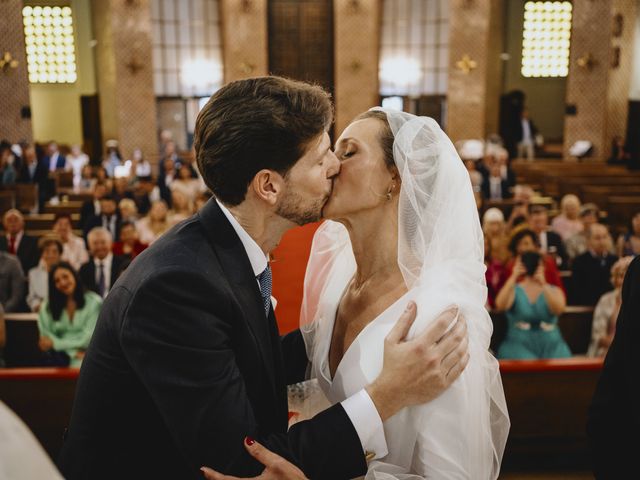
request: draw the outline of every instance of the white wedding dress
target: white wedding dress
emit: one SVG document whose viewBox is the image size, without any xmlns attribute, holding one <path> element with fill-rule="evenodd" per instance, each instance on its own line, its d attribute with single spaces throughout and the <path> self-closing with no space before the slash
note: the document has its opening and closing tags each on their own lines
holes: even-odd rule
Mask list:
<svg viewBox="0 0 640 480">
<path fill-rule="evenodd" d="M 419 333 L 449 305 L 456 303 L 468 321 L 470 362 L 460 378 L 443 394 L 428 404 L 406 408 L 383 423 L 389 453 L 385 457 L 371 462 L 366 478 L 375 480 L 456 479 L 497 479 L 509 427 L 509 421 L 497 362 L 488 350 L 492 331 L 491 319 L 485 309 L 486 293 L 483 257 L 484 247 L 481 229 L 467 172 L 448 138 L 432 119 L 384 109 L 394 134 L 394 158 L 402 179 L 399 208 L 399 245 L 398 260 L 408 291 L 363 329 L 345 353 L 332 379 L 329 370 L 329 349 L 338 305 L 356 267 L 347 231 L 341 224 L 327 220 L 316 233 L 306 274 L 301 323 L 311 367 L 311 374 L 331 404 L 344 400 L 374 381 L 382 369 L 384 339 L 411 299 L 418 304 L 418 317 L 409 335 Z"/>
</svg>

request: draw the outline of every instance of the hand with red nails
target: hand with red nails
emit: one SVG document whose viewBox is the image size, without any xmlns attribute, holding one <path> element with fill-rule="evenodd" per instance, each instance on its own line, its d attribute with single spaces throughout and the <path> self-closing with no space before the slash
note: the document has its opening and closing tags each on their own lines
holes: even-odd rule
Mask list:
<svg viewBox="0 0 640 480">
<path fill-rule="evenodd" d="M 265 466 L 265 470 L 258 476 L 253 478 L 263 480 L 308 480 L 302 471 L 285 459 L 270 451 L 260 444 L 247 436 L 245 439 L 245 447 L 250 455 Z M 238 477 L 232 476 L 222 474 L 208 467 L 201 467 L 205 480 L 242 480 Z"/>
</svg>

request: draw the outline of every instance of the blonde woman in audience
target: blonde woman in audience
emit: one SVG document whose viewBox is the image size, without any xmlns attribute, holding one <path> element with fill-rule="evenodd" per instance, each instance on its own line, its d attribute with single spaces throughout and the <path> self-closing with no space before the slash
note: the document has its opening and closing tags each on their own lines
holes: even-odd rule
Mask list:
<svg viewBox="0 0 640 480">
<path fill-rule="evenodd" d="M 54 265 L 49 274 L 49 298 L 43 302 L 38 315 L 38 325 L 40 333 L 39 346 L 44 355 L 44 364 L 59 366 L 67 364 L 73 367 L 79 367 L 84 356 L 84 352 L 88 346 L 95 327 L 102 303 L 102 299 L 94 292 L 86 291 L 79 276 L 69 263 L 63 262 Z"/>
<path fill-rule="evenodd" d="M 551 225 L 552 229 L 561 236 L 562 240 L 565 241 L 573 235 L 582 231 L 583 229 L 583 225 L 579 218 L 581 203 L 578 197 L 572 194 L 568 194 L 563 197 L 560 205 L 562 213 L 554 218 Z"/>
<path fill-rule="evenodd" d="M 145 244 L 150 245 L 156 240 L 172 226 L 169 221 L 167 204 L 163 200 L 159 200 L 152 203 L 152 205 L 148 215 L 137 222 L 136 227 L 138 231 L 140 241 Z"/>
<path fill-rule="evenodd" d="M 73 233 L 71 216 L 65 213 L 61 213 L 56 215 L 53 227 L 53 231 L 61 240 L 63 248 L 61 260 L 68 262 L 74 269 L 78 270 L 80 266 L 87 262 L 89 257 L 84 240 Z"/>
<path fill-rule="evenodd" d="M 118 208 L 120 212 L 122 221 L 125 222 L 133 222 L 135 223 L 138 219 L 138 209 L 134 200 L 129 198 L 124 198 L 118 203 Z"/>
<path fill-rule="evenodd" d="M 188 218 L 194 213 L 194 203 L 182 189 L 177 188 L 172 190 L 172 208 L 170 212 L 170 222 L 172 225 Z"/>
<path fill-rule="evenodd" d="M 59 237 L 54 235 L 48 235 L 40 239 L 38 243 L 41 255 L 39 264 L 28 272 L 28 288 L 27 303 L 32 312 L 38 312 L 43 301 L 48 298 L 49 284 L 49 272 L 54 265 L 60 262 L 63 250 L 63 246 Z"/>
<path fill-rule="evenodd" d="M 620 257 L 632 255 L 634 256 L 640 254 L 640 210 L 631 217 L 629 232 L 620 236 L 617 242 L 617 252 Z"/>
<path fill-rule="evenodd" d="M 621 291 L 625 275 L 634 257 L 632 256 L 627 256 L 619 259 L 612 267 L 611 272 L 611 282 L 614 287 L 613 290 L 602 295 L 595 308 L 593 319 L 591 342 L 588 351 L 588 356 L 593 357 L 603 357 L 606 355 L 614 336 L 616 328 L 616 322 L 621 306 Z"/>
</svg>

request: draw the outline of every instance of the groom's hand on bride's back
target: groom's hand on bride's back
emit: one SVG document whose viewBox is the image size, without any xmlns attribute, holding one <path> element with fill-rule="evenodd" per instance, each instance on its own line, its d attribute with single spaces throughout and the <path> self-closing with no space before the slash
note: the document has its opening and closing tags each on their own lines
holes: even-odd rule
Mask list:
<svg viewBox="0 0 640 480">
<path fill-rule="evenodd" d="M 458 313 L 458 307 L 452 307 L 443 312 L 424 332 L 409 341 L 405 339 L 416 317 L 416 305 L 411 302 L 385 340 L 383 368 L 379 376 L 367 389 L 383 421 L 392 416 L 404 407 L 426 403 L 434 399 L 447 389 L 461 374 L 469 361 L 467 327 L 463 315 Z M 457 316 L 457 321 L 451 326 Z"/>
</svg>

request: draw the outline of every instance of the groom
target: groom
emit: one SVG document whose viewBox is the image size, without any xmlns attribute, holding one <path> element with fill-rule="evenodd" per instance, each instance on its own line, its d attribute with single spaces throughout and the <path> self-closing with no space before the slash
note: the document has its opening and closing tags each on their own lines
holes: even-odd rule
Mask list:
<svg viewBox="0 0 640 480">
<path fill-rule="evenodd" d="M 333 177 L 339 173 L 339 163 L 331 150 L 327 130 L 332 122 L 332 106 L 328 94 L 318 87 L 277 77 L 264 77 L 233 82 L 217 92 L 197 116 L 195 146 L 199 169 L 215 196 L 199 213 L 175 227 L 136 259 L 115 284 L 105 302 L 81 370 L 73 410 L 59 464 L 66 479 L 202 478 L 199 468 L 205 464 L 227 474 L 255 476 L 264 468 L 243 448 L 244 437 L 250 437 L 301 468 L 309 478 L 334 480 L 358 477 L 366 472 L 366 460 L 387 455 L 382 422 L 404 407 L 434 399 L 457 378 L 467 362 L 465 324 L 460 322 L 444 336 L 451 317 L 443 316 L 429 331 L 412 341 L 401 341 L 415 316 L 415 308 L 409 308 L 386 343 L 383 371 L 375 382 L 353 396 L 287 431 L 288 415 L 286 385 L 303 380 L 307 361 L 299 331 L 280 339 L 271 302 L 271 275 L 267 257 L 287 229 L 318 220 L 331 191 Z"/>
</svg>

